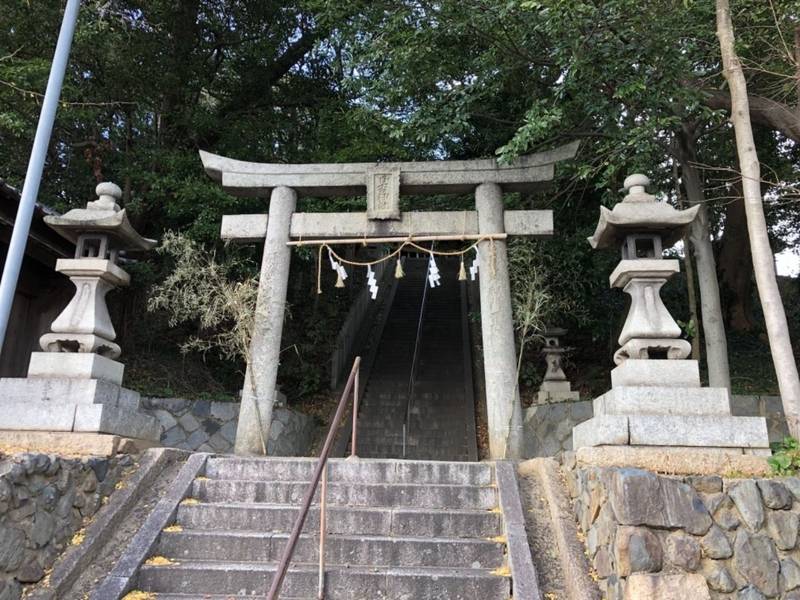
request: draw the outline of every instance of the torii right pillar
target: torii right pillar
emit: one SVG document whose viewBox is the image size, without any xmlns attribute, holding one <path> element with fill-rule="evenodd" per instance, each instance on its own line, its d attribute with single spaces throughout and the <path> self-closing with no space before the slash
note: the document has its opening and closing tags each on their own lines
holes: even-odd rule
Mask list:
<svg viewBox="0 0 800 600">
<path fill-rule="evenodd" d="M 520 458 L 522 436 L 522 411 L 516 374 L 517 366 L 506 242 L 502 240 L 480 242 L 480 288 L 481 318 L 490 456 L 496 458 Z M 504 233 L 504 211 L 501 186 L 495 183 L 485 183 L 478 186 L 475 193 L 480 234 L 491 234 Z"/>
</svg>

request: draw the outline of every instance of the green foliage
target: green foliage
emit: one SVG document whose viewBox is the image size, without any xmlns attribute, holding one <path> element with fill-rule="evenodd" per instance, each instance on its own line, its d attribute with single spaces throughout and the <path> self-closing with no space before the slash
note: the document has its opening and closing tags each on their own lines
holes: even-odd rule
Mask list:
<svg viewBox="0 0 800 600">
<path fill-rule="evenodd" d="M 556 106 L 544 106 L 542 102 L 534 102 L 533 106 L 525 114 L 522 126 L 517 131 L 509 143 L 497 149 L 496 153 L 499 157 L 500 162 L 507 163 L 512 159 L 524 153 L 547 139 L 554 127 L 558 127 L 562 121 L 564 116 L 562 109 Z"/>
<path fill-rule="evenodd" d="M 697 336 L 697 324 L 693 318 L 688 321 L 677 320 L 677 324 L 681 327 L 686 338 L 690 340 Z"/>
<path fill-rule="evenodd" d="M 797 439 L 787 436 L 780 442 L 772 444 L 773 455 L 767 460 L 774 474 L 778 476 L 791 476 L 796 474 L 800 468 L 800 443 Z"/>
</svg>

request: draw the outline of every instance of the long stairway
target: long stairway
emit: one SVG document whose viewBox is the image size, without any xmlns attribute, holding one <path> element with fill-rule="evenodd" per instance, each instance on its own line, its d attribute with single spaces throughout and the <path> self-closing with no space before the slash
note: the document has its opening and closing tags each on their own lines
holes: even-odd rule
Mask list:
<svg viewBox="0 0 800 600">
<path fill-rule="evenodd" d="M 325 598 L 356 600 L 506 600 L 510 597 L 511 581 L 495 468 L 493 463 L 474 463 L 336 459 L 329 462 Z M 127 588 L 153 593 L 160 600 L 264 598 L 316 461 L 312 459 L 260 459 L 209 457 L 188 489 L 191 498 L 180 501 L 173 523 L 158 534 L 151 554 L 159 556 L 143 564 Z M 279 598 L 283 600 L 317 599 L 317 575 L 319 510 L 315 500 Z M 136 559 L 123 556 L 122 565 Z"/>
<path fill-rule="evenodd" d="M 365 457 L 463 461 L 476 459 L 476 442 L 474 430 L 474 406 L 471 394 L 471 372 L 466 372 L 468 343 L 464 338 L 466 314 L 462 304 L 462 287 L 457 280 L 458 262 L 454 260 L 437 259 L 444 281 L 440 287 L 427 289 L 424 311 L 418 338 L 418 328 L 428 265 L 427 258 L 409 258 L 404 261 L 405 276 L 399 283 L 377 350 L 377 356 L 368 381 L 358 422 L 358 454 Z M 404 444 L 404 433 L 415 345 L 418 353 L 409 420 Z"/>
</svg>

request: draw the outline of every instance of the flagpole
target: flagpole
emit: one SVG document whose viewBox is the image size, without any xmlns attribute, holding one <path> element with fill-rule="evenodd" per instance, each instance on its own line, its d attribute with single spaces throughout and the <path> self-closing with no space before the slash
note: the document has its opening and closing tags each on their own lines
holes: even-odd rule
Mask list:
<svg viewBox="0 0 800 600">
<path fill-rule="evenodd" d="M 67 0 L 61 27 L 34 140 L 11 238 L 0 284 L 0 351 L 4 344 L 9 320 L 34 210 L 38 194 L 46 156 L 56 114 L 79 10 L 80 0 Z"/>
</svg>

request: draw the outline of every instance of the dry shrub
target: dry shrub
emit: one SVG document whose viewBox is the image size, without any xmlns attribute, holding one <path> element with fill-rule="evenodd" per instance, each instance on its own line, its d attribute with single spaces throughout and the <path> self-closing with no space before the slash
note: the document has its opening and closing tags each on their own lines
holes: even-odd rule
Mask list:
<svg viewBox="0 0 800 600">
<path fill-rule="evenodd" d="M 163 310 L 168 316 L 170 326 L 181 324 L 196 324 L 198 332 L 181 345 L 182 352 L 215 350 L 226 359 L 247 359 L 254 320 L 258 285 L 257 277 L 251 276 L 238 281 L 234 280 L 234 273 L 241 273 L 243 265 L 233 257 L 219 263 L 215 254 L 187 236 L 167 231 L 158 252 L 174 260 L 174 268 L 171 274 L 162 282 L 152 288 L 147 310 Z"/>
</svg>

